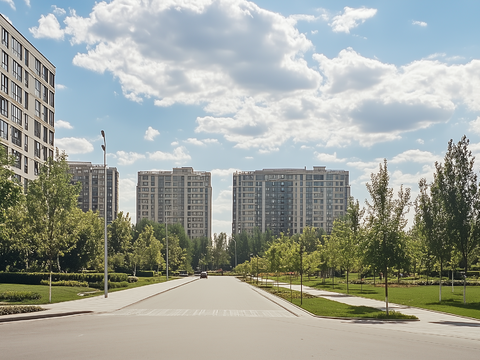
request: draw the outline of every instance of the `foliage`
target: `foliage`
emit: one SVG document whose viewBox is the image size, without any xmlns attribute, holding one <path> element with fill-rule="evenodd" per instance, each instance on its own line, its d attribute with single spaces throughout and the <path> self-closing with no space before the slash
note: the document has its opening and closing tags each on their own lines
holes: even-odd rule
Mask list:
<svg viewBox="0 0 480 360">
<path fill-rule="evenodd" d="M 36 285 L 41 284 L 41 280 L 48 281 L 50 274 L 48 273 L 13 273 L 5 272 L 0 274 L 0 283 L 21 284 L 25 284 Z M 102 282 L 104 278 L 104 273 L 51 273 L 52 281 L 68 281 L 91 282 Z M 129 275 L 122 273 L 109 273 L 109 281 L 116 282 L 127 281 Z"/>
<path fill-rule="evenodd" d="M 58 281 L 52 281 L 51 285 L 54 286 L 61 286 L 80 287 L 88 287 L 88 282 L 83 281 L 65 280 L 62 280 Z M 40 283 L 40 285 L 49 285 L 49 280 L 41 280 Z"/>
<path fill-rule="evenodd" d="M 43 311 L 44 309 L 38 306 L 32 306 L 16 305 L 12 306 L 11 305 L 7 306 L 0 306 L 0 316 L 3 315 L 7 315 L 25 313 Z"/>
<path fill-rule="evenodd" d="M 33 300 L 40 299 L 41 295 L 37 293 L 28 291 L 3 291 L 5 292 L 0 292 L 0 300 L 12 301 L 19 302 L 27 299 L 29 300 Z"/>
</svg>

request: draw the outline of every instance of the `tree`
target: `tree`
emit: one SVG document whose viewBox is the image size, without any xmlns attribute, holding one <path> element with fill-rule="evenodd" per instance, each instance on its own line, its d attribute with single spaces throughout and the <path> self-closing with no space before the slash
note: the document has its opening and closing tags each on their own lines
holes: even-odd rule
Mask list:
<svg viewBox="0 0 480 360">
<path fill-rule="evenodd" d="M 131 217 L 130 219 L 129 213 L 124 214 L 123 211 L 118 213 L 117 218 L 113 222 L 108 225 L 108 249 L 109 255 L 113 255 L 119 253 L 123 254 L 127 254 L 131 250 L 132 232 Z"/>
<path fill-rule="evenodd" d="M 367 189 L 371 197 L 371 202 L 367 202 L 367 220 L 370 232 L 371 241 L 369 245 L 372 249 L 372 253 L 380 254 L 374 258 L 384 273 L 385 283 L 385 292 L 386 312 L 388 316 L 388 269 L 398 264 L 399 252 L 399 245 L 402 240 L 403 231 L 407 222 L 405 215 L 408 210 L 410 195 L 410 188 L 404 190 L 402 185 L 400 188 L 397 199 L 393 199 L 393 189 L 389 187 L 389 178 L 386 158 L 383 165 L 379 164 L 379 171 L 377 174 L 371 173 L 371 183 L 367 183 Z"/>
<path fill-rule="evenodd" d="M 228 263 L 227 242 L 227 237 L 226 233 L 222 232 L 219 234 L 214 234 L 212 253 L 213 259 L 213 263 L 216 268 L 219 268 L 220 266 Z"/>
<path fill-rule="evenodd" d="M 347 282 L 347 294 L 349 290 L 349 273 L 358 262 L 358 256 L 357 256 L 359 247 L 357 242 L 357 238 L 353 235 L 352 229 L 348 226 L 348 222 L 346 220 L 336 219 L 333 224 L 332 232 L 329 238 L 329 243 L 335 247 L 335 254 L 338 260 L 338 265 L 346 270 L 347 276 L 346 280 Z"/>
<path fill-rule="evenodd" d="M 15 174 L 10 168 L 15 162 L 15 158 L 12 156 L 8 156 L 4 145 L 0 143 L 0 233 L 4 230 L 5 220 L 7 211 L 18 203 L 22 199 L 23 194 L 21 185 L 16 181 Z"/>
<path fill-rule="evenodd" d="M 139 235 L 136 245 L 138 241 L 138 246 L 143 245 L 145 248 L 143 252 L 143 259 L 141 259 L 141 263 L 146 265 L 150 269 L 159 268 L 160 265 L 164 263 L 161 252 L 163 246 L 159 240 L 155 238 L 154 234 L 153 227 L 148 224 Z"/>
<path fill-rule="evenodd" d="M 80 184 L 72 185 L 65 153 L 60 154 L 57 148 L 55 159 L 50 157 L 41 168 L 38 178 L 30 183 L 27 199 L 28 220 L 31 226 L 32 236 L 35 240 L 40 253 L 46 256 L 50 274 L 50 282 L 49 299 L 51 303 L 51 274 L 54 261 L 59 265 L 59 258 L 75 246 L 78 236 L 79 228 L 76 222 L 76 216 L 72 216 L 77 209 L 77 199 L 80 189 Z"/>
<path fill-rule="evenodd" d="M 447 223 L 447 235 L 449 240 L 462 256 L 462 262 L 464 269 L 464 287 L 463 300 L 466 304 L 466 277 L 471 257 L 479 243 L 480 235 L 480 201 L 476 175 L 474 169 L 474 158 L 468 149 L 469 141 L 464 135 L 461 140 L 455 145 L 451 139 L 448 144 L 448 149 L 443 164 L 435 162 L 436 170 L 434 182 L 438 186 L 439 194 L 438 196 L 441 201 Z"/>
<path fill-rule="evenodd" d="M 439 297 L 440 303 L 442 298 L 442 276 L 444 264 L 449 261 L 452 250 L 452 244 L 451 240 L 447 235 L 447 230 L 446 226 L 447 222 L 446 214 L 443 209 L 440 191 L 438 184 L 434 183 L 430 185 L 427 184 L 426 179 L 422 178 L 419 183 L 420 194 L 418 196 L 416 202 L 416 213 L 417 221 L 422 224 L 421 229 L 426 241 L 427 246 L 430 254 L 432 254 L 440 266 Z"/>
</svg>

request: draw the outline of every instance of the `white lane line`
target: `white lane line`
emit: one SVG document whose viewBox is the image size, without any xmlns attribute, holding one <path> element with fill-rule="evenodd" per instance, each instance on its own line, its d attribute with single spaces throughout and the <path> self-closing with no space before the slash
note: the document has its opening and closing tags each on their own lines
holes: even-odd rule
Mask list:
<svg viewBox="0 0 480 360">
<path fill-rule="evenodd" d="M 295 317 L 294 315 L 284 310 L 235 310 L 233 309 L 229 310 L 207 309 L 123 309 L 115 312 L 103 314 L 109 316 L 113 315 L 126 316 L 167 316 L 171 317 L 188 316 L 205 316 L 228 317 Z"/>
</svg>

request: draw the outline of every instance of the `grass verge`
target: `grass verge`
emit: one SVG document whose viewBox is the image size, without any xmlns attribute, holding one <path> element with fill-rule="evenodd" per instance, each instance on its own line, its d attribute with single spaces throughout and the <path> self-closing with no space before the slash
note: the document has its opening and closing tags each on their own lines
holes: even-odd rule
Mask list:
<svg viewBox="0 0 480 360">
<path fill-rule="evenodd" d="M 407 315 L 394 311 L 390 311 L 388 317 L 386 312 L 373 308 L 364 306 L 353 306 L 306 294 L 303 295 L 303 303 L 301 306 L 300 292 L 296 291 L 290 292 L 290 289 L 271 287 L 273 286 L 261 286 L 261 288 L 269 292 L 285 299 L 315 315 L 320 316 L 332 317 L 349 318 L 378 319 L 417 320 L 417 317 L 411 315 Z"/>
</svg>

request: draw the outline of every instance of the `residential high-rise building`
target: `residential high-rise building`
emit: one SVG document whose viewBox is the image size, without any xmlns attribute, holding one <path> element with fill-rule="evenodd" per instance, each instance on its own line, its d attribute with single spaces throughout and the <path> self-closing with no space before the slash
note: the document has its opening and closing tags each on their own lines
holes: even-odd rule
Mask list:
<svg viewBox="0 0 480 360">
<path fill-rule="evenodd" d="M 16 160 L 13 169 L 18 180 L 26 185 L 29 180 L 35 179 L 39 172 L 40 165 L 50 157 L 54 157 L 54 126 L 55 66 L 42 54 L 0 14 L 1 39 L 0 50 L 1 54 L 0 81 L 0 143 L 5 146 L 8 153 L 14 155 Z"/>
<path fill-rule="evenodd" d="M 72 183 L 81 183 L 82 187 L 78 200 L 78 207 L 85 212 L 90 210 L 99 212 L 100 217 L 104 218 L 105 184 L 105 178 L 104 165 L 96 165 L 89 162 L 67 161 L 72 175 Z M 115 167 L 107 167 L 107 225 L 117 218 L 119 203 L 119 173 Z"/>
<path fill-rule="evenodd" d="M 239 233 L 243 231 L 251 233 L 256 226 L 264 233 L 268 228 L 275 234 L 282 232 L 288 234 L 301 233 L 305 226 L 320 227 L 330 234 L 333 224 L 333 220 L 337 217 L 343 216 L 346 212 L 350 195 L 349 172 L 344 170 L 328 170 L 322 166 L 314 166 L 313 170 L 301 169 L 268 169 L 252 171 L 241 171 L 233 173 L 233 210 L 232 233 Z"/>
<path fill-rule="evenodd" d="M 160 223 L 174 224 L 178 223 L 182 225 L 190 238 L 203 237 L 211 237 L 212 209 L 212 197 L 211 172 L 194 171 L 192 167 L 173 168 L 173 171 L 138 171 L 137 198 L 137 222 L 144 218 Z"/>
</svg>

